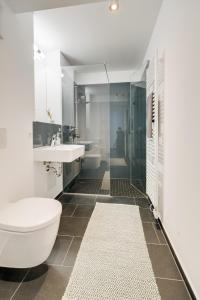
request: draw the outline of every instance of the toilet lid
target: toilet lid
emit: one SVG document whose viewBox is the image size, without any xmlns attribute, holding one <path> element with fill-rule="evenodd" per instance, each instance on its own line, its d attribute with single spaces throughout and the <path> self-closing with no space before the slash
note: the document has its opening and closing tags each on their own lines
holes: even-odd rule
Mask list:
<svg viewBox="0 0 200 300">
<path fill-rule="evenodd" d="M 61 215 L 62 209 L 61 203 L 57 200 L 45 198 L 26 198 L 14 203 L 9 204 L 0 211 L 0 230 L 4 230 L 16 232 L 31 232 L 47 226 L 52 223 Z"/>
</svg>

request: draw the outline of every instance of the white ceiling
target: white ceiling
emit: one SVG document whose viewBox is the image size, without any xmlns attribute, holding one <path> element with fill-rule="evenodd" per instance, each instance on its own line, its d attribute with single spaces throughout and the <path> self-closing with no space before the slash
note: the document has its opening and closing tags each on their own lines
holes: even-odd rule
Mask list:
<svg viewBox="0 0 200 300">
<path fill-rule="evenodd" d="M 141 64 L 152 33 L 161 4 L 162 0 L 120 0 L 120 10 L 115 13 L 108 12 L 108 1 L 101 2 L 42 11 L 35 13 L 35 42 L 42 48 L 48 50 L 59 48 L 72 64 L 89 64 L 106 63 L 109 70 L 130 70 L 137 69 Z"/>
<path fill-rule="evenodd" d="M 71 6 L 88 3 L 105 1 L 107 0 L 6 0 L 9 4 L 12 9 L 17 13 L 32 11 L 36 11 L 40 10 L 56 8 L 61 7 Z"/>
</svg>

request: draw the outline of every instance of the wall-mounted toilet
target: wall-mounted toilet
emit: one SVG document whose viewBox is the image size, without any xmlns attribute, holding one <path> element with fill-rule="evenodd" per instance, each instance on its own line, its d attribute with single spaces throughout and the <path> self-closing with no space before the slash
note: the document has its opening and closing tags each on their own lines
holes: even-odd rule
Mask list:
<svg viewBox="0 0 200 300">
<path fill-rule="evenodd" d="M 14 203 L 10 204 L 0 210 L 0 267 L 23 268 L 33 267 L 42 263 L 47 259 L 53 247 L 56 237 L 58 231 L 62 207 L 59 201 L 53 199 L 41 198 L 26 198 Z"/>
</svg>

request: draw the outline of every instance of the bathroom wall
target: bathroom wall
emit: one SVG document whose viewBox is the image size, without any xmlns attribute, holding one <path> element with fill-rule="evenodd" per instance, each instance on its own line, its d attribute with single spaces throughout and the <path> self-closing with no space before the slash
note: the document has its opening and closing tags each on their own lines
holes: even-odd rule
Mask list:
<svg viewBox="0 0 200 300">
<path fill-rule="evenodd" d="M 146 54 L 145 61 L 152 58 L 157 48 L 165 52 L 165 122 L 164 127 L 165 149 L 165 171 L 164 169 L 165 178 L 163 212 L 163 224 L 183 268 L 198 299 L 200 299 L 200 282 L 199 278 L 200 260 L 199 256 L 200 250 L 200 226 L 199 219 L 200 203 L 199 199 L 200 161 L 199 157 L 200 149 L 200 141 L 199 136 L 200 120 L 199 116 L 200 108 L 200 98 L 199 79 L 200 61 L 199 57 L 200 49 L 200 36 L 198 33 L 200 26 L 200 20 L 199 16 L 200 8 L 200 4 L 199 0 L 164 0 L 149 46 Z"/>
<path fill-rule="evenodd" d="M 2 10 L 1 21 L 1 33 L 4 39 L 0 39 L 0 192 L 0 205 L 10 202 L 16 201 L 24 197 L 33 196 L 33 162 L 32 139 L 32 121 L 34 117 L 34 90 L 33 55 L 32 51 L 33 47 L 33 22 L 32 13 L 28 13 L 20 15 L 15 15 L 6 7 L 6 1 L 0 0 L 0 5 Z"/>
<path fill-rule="evenodd" d="M 108 73 L 107 76 L 104 67 L 103 66 L 98 68 L 102 71 L 95 72 L 93 71 L 85 73 L 84 72 L 76 73 L 75 80 L 77 84 L 81 85 L 100 84 L 107 84 L 108 82 L 108 78 L 110 83 L 115 83 L 130 82 L 132 77 L 134 73 L 133 71 L 109 71 L 108 69 Z"/>
<path fill-rule="evenodd" d="M 34 196 L 47 197 L 56 197 L 62 190 L 62 178 L 57 178 L 53 173 L 46 173 L 43 165 L 33 161 L 33 138 L 32 134 L 35 109 L 34 88 L 34 71 L 33 48 L 33 17 L 32 13 L 21 14 L 15 15 L 8 9 L 4 1 L 0 0 L 0 4 L 2 8 L 1 31 L 3 39 L 0 39 L 0 130 L 0 186 L 1 190 L 0 205 L 13 201 L 16 201 L 24 197 Z M 60 111 L 60 122 L 62 118 L 61 102 L 57 112 Z"/>
</svg>

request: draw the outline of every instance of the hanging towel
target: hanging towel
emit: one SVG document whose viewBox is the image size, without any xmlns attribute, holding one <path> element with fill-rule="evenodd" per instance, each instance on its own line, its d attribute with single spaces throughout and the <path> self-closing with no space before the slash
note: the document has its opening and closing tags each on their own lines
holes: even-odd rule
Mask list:
<svg viewBox="0 0 200 300">
<path fill-rule="evenodd" d="M 153 110 L 153 106 L 152 108 L 153 102 L 153 93 L 152 93 L 148 96 L 147 101 L 147 138 L 152 138 L 152 120 L 153 114 L 152 116 Z"/>
</svg>

